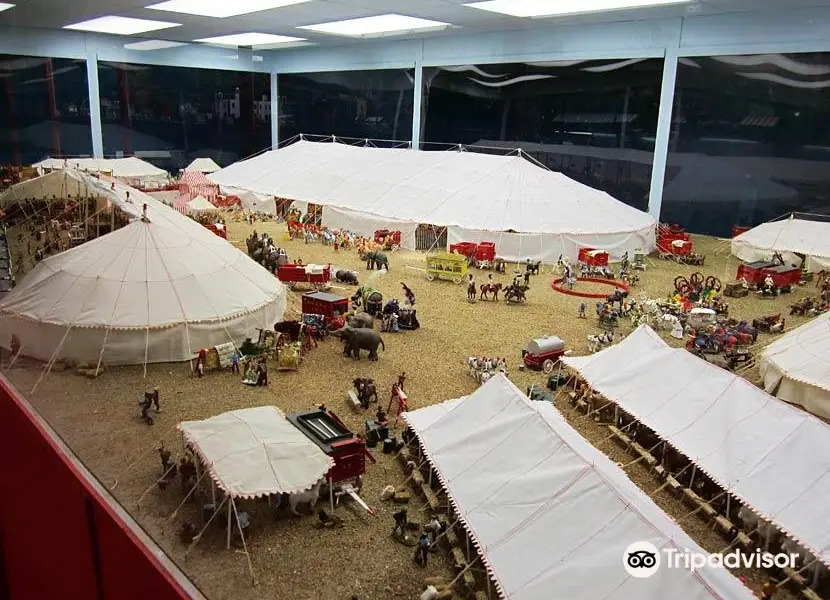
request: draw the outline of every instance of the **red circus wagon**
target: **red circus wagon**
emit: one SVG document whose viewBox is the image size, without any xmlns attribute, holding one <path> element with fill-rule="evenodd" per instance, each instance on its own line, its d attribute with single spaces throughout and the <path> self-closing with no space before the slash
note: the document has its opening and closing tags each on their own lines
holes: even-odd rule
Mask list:
<svg viewBox="0 0 830 600">
<path fill-rule="evenodd" d="M 496 254 L 496 244 L 493 242 L 484 241 L 479 243 L 471 242 L 459 242 L 450 245 L 449 252 L 460 254 L 466 257 L 471 265 L 475 266 L 480 263 L 486 263 L 491 265 L 495 262 Z"/>
<path fill-rule="evenodd" d="M 609 261 L 609 256 L 607 251 L 594 249 L 584 247 L 586 248 L 580 248 L 578 255 L 578 262 L 594 267 L 600 267 L 607 266 Z"/>
<path fill-rule="evenodd" d="M 395 250 L 400 249 L 402 232 L 398 230 L 393 231 L 388 229 L 383 229 L 374 231 L 374 241 L 385 249 L 388 250 Z"/>
<path fill-rule="evenodd" d="M 314 292 L 306 292 L 302 297 L 302 313 L 305 315 L 322 315 L 327 326 L 331 326 L 336 317 L 336 313 L 342 316 L 347 314 L 349 310 L 349 299 L 329 293 L 316 291 Z"/>
<path fill-rule="evenodd" d="M 322 288 L 328 285 L 331 279 L 331 265 L 312 265 L 284 264 L 277 267 L 277 276 L 282 282 L 287 284 L 290 289 L 294 289 L 297 283 L 304 283 L 309 284 L 316 289 Z"/>
<path fill-rule="evenodd" d="M 558 336 L 549 336 L 530 341 L 522 352 L 522 356 L 524 365 L 530 368 L 537 369 L 542 369 L 544 373 L 550 374 L 558 360 L 567 353 L 564 342 Z"/>
</svg>

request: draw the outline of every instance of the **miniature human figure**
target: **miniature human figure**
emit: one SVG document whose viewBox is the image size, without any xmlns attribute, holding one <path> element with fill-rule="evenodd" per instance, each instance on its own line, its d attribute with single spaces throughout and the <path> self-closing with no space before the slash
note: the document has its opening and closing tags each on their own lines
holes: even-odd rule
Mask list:
<svg viewBox="0 0 830 600">
<path fill-rule="evenodd" d="M 410 306 L 415 306 L 415 296 L 412 291 L 405 283 L 401 282 L 401 285 L 403 289 L 405 297 L 405 302 Z"/>
<path fill-rule="evenodd" d="M 764 286 L 766 291 L 770 292 L 774 292 L 775 288 L 775 284 L 773 278 L 769 275 L 768 274 L 764 280 Z"/>
<path fill-rule="evenodd" d="M 521 272 L 515 269 L 514 273 L 513 286 L 517 287 L 521 285 L 523 280 Z"/>
<path fill-rule="evenodd" d="M 530 278 L 532 271 L 528 270 L 524 273 L 523 278 L 524 284 L 525 286 L 529 286 L 530 280 Z"/>
<path fill-rule="evenodd" d="M 149 395 L 151 401 L 154 406 L 156 413 L 161 412 L 159 402 L 159 389 L 156 385 L 153 390 Z"/>
<path fill-rule="evenodd" d="M 471 272 L 468 276 L 468 284 L 467 293 L 469 302 L 475 302 L 476 296 L 476 289 L 474 277 Z"/>
<path fill-rule="evenodd" d="M 152 405 L 152 398 L 151 394 L 145 392 L 144 399 L 139 402 L 139 406 L 141 410 L 141 418 L 149 425 L 153 424 L 152 418 L 148 414 L 148 413 Z"/>
<path fill-rule="evenodd" d="M 231 365 L 232 373 L 240 374 L 239 362 L 241 358 L 239 351 L 235 349 L 231 357 Z"/>
<path fill-rule="evenodd" d="M 415 553 L 415 560 L 421 567 L 426 568 L 427 566 L 428 554 L 430 546 L 430 535 L 425 529 L 421 534 L 419 538 Z"/>
<path fill-rule="evenodd" d="M 406 374 L 407 373 L 403 372 L 398 377 L 398 379 L 397 384 L 399 389 L 403 391 L 404 389 L 404 385 L 406 378 Z"/>
<path fill-rule="evenodd" d="M 203 374 L 204 370 L 204 364 L 206 360 L 206 349 L 203 348 L 198 351 L 196 370 L 197 377 L 201 378 Z"/>
<path fill-rule="evenodd" d="M 259 360 L 257 367 L 257 379 L 256 386 L 263 386 L 267 387 L 268 381 L 267 364 L 265 360 Z"/>
<path fill-rule="evenodd" d="M 400 530 L 400 536 L 405 538 L 406 532 L 406 527 L 408 520 L 407 510 L 408 509 L 404 508 L 399 511 L 393 514 L 394 523 L 393 532 L 393 536 L 397 534 Z"/>
<path fill-rule="evenodd" d="M 578 318 L 584 319 L 588 318 L 586 316 L 586 312 L 587 306 L 585 302 L 582 302 L 579 307 L 578 312 Z"/>
<path fill-rule="evenodd" d="M 376 416 L 376 420 L 379 427 L 388 427 L 388 423 L 387 414 L 379 404 Z"/>
<path fill-rule="evenodd" d="M 180 459 L 179 472 L 183 490 L 185 490 L 191 487 L 191 483 L 196 481 L 196 469 L 191 456 L 188 452 Z"/>
<path fill-rule="evenodd" d="M 321 403 L 317 408 L 322 412 L 326 412 L 327 410 L 327 406 L 325 403 Z"/>
</svg>

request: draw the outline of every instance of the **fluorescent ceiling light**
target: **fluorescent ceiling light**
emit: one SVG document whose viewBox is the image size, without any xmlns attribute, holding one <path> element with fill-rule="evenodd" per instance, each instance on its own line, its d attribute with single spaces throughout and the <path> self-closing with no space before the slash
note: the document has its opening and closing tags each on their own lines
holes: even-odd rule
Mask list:
<svg viewBox="0 0 830 600">
<path fill-rule="evenodd" d="M 297 28 L 316 31 L 327 34 L 355 37 L 360 37 L 393 33 L 405 33 L 418 30 L 445 28 L 452 26 L 447 23 L 394 14 L 386 14 L 376 16 L 302 26 Z"/>
<path fill-rule="evenodd" d="M 170 0 L 151 5 L 145 8 L 194 15 L 218 18 L 224 18 L 246 14 L 308 2 L 309 0 Z"/>
<path fill-rule="evenodd" d="M 0 12 L 7 10 L 14 7 L 16 5 L 8 3 L 0 2 Z"/>
<path fill-rule="evenodd" d="M 689 3 L 693 0 L 583 0 L 568 2 L 564 0 L 490 0 L 486 1 L 465 4 L 465 6 L 489 11 L 516 17 L 526 18 L 559 16 L 586 13 L 681 4 Z"/>
<path fill-rule="evenodd" d="M 147 40 L 145 41 L 130 43 L 124 45 L 125 49 L 137 51 L 149 51 L 165 49 L 187 45 L 186 43 L 162 40 Z"/>
<path fill-rule="evenodd" d="M 121 35 L 131 35 L 171 28 L 180 26 L 180 24 L 174 23 L 117 16 L 106 16 L 65 26 L 64 29 Z"/>
<path fill-rule="evenodd" d="M 205 38 L 194 40 L 198 42 L 236 47 L 241 46 L 259 46 L 288 43 L 292 42 L 305 41 L 305 38 L 292 37 L 261 33 L 250 32 Z"/>
</svg>

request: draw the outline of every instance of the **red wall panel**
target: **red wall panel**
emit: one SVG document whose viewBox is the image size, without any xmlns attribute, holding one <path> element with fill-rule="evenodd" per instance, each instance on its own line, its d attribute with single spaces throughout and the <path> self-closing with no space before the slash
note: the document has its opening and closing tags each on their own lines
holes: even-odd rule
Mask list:
<svg viewBox="0 0 830 600">
<path fill-rule="evenodd" d="M 142 542 L 134 524 L 121 517 L 112 499 L 91 480 L 89 474 L 66 449 L 4 377 L 0 376 L 0 527 L 0 556 L 3 562 L 0 579 L 5 585 L 12 600 L 79 599 L 116 600 L 178 600 L 203 597 L 180 573 L 161 562 L 149 547 Z"/>
</svg>

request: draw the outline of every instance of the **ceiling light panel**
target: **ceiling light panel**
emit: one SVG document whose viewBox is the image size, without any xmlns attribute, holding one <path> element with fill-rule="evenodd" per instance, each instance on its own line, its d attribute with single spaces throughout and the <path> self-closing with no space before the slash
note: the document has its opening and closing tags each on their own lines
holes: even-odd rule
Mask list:
<svg viewBox="0 0 830 600">
<path fill-rule="evenodd" d="M 0 2 L 0 12 L 7 10 L 14 7 L 16 5 L 8 3 Z"/>
<path fill-rule="evenodd" d="M 146 40 L 144 41 L 125 44 L 124 48 L 128 50 L 139 51 L 150 51 L 166 49 L 187 45 L 186 43 L 163 40 Z"/>
<path fill-rule="evenodd" d="M 221 36 L 197 39 L 196 42 L 236 47 L 243 46 L 263 46 L 305 41 L 305 38 L 292 37 L 261 33 L 250 32 Z"/>
<path fill-rule="evenodd" d="M 452 26 L 448 23 L 395 14 L 385 14 L 376 16 L 302 26 L 298 28 L 327 34 L 354 37 L 362 37 L 389 34 L 402 34 L 414 31 L 422 31 L 428 29 L 442 29 Z"/>
<path fill-rule="evenodd" d="M 308 2 L 311 0 L 169 0 L 161 3 L 150 5 L 145 8 L 156 10 L 218 18 L 224 18 L 279 8 Z"/>
<path fill-rule="evenodd" d="M 564 0 L 489 0 L 485 1 L 465 4 L 465 6 L 516 17 L 529 18 L 536 18 L 560 16 L 596 12 L 687 4 L 694 0 L 580 0 L 576 2 L 568 2 Z"/>
<path fill-rule="evenodd" d="M 64 29 L 120 35 L 132 35 L 176 27 L 182 24 L 159 21 L 140 19 L 116 16 L 106 16 L 65 26 Z"/>
</svg>

